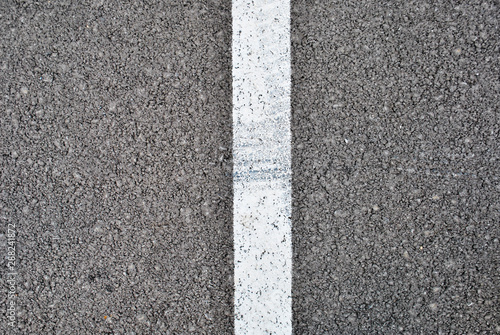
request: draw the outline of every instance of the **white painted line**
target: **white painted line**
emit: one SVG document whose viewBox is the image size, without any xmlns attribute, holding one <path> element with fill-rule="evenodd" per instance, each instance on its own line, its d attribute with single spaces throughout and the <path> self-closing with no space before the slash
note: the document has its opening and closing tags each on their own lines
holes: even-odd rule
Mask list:
<svg viewBox="0 0 500 335">
<path fill-rule="evenodd" d="M 234 190 L 235 312 L 235 334 L 292 334 L 291 287 L 292 280 L 291 207 L 290 82 L 290 0 L 232 0 L 233 28 L 232 52 L 233 62 L 233 126 Z"/>
</svg>

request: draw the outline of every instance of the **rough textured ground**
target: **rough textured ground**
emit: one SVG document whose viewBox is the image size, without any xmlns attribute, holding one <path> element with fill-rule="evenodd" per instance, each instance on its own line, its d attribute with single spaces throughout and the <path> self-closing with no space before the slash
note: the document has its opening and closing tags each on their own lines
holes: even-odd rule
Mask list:
<svg viewBox="0 0 500 335">
<path fill-rule="evenodd" d="M 1 180 L 1 218 L 0 245 L 6 249 L 6 223 L 17 224 L 18 291 L 17 332 L 21 334 L 153 334 L 224 334 L 232 332 L 232 267 L 231 90 L 231 30 L 230 1 L 132 1 L 125 4 L 121 1 L 6 1 L 0 3 Z M 2 294 L 0 333 L 15 332 L 8 327 L 4 318 L 6 294 Z M 3 279 L 6 270 L 3 256 L 0 263 Z"/>
<path fill-rule="evenodd" d="M 497 1 L 388 1 L 317 1 L 293 0 L 292 5 L 292 71 L 294 234 L 294 325 L 296 334 L 490 334 L 500 332 L 498 291 L 499 287 L 500 139 L 499 104 L 500 8 Z"/>
<path fill-rule="evenodd" d="M 0 333 L 41 334 L 171 333 L 226 334 L 233 332 L 231 128 L 231 1 L 132 1 L 125 6 L 118 1 L 0 1 L 0 246 L 3 256 L 8 244 L 7 224 L 16 224 L 17 271 L 16 328 L 10 329 L 4 317 L 0 325 Z M 499 300 L 500 142 L 499 102 L 500 90 L 500 8 L 496 1 L 318 1 L 292 0 L 292 92 L 294 268 L 293 287 L 294 333 L 301 334 L 490 334 L 500 332 Z M 3 292 L 9 291 L 7 260 L 2 256 L 0 263 Z M 0 309 L 4 316 L 9 296 L 1 294 Z"/>
</svg>

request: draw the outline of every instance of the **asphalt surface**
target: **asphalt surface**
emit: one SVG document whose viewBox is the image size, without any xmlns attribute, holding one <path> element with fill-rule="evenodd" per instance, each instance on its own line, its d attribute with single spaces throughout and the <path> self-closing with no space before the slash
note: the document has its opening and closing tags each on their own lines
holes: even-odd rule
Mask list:
<svg viewBox="0 0 500 335">
<path fill-rule="evenodd" d="M 0 323 L 0 334 L 229 334 L 233 332 L 233 282 L 231 90 L 231 1 L 133 1 L 126 5 L 116 1 L 6 1 L 0 1 L 0 221 L 0 244 L 3 256 L 14 241 L 17 263 L 9 268 L 8 256 L 0 260 L 3 293 L 0 298 L 2 316 L 12 300 L 16 302 L 14 329 L 5 316 Z M 292 6 L 292 41 L 293 307 L 294 334 L 491 334 L 500 332 L 499 294 L 500 146 L 499 98 L 500 94 L 500 8 L 497 1 L 340 1 L 293 1 Z M 10 299 L 8 277 L 14 269 L 16 296 Z M 9 224 L 15 225 L 15 239 L 9 238 Z"/>
<path fill-rule="evenodd" d="M 231 1 L 133 1 L 126 4 L 120 1 L 7 1 L 0 3 L 1 59 L 1 182 L 2 230 L 9 223 L 15 223 L 17 230 L 17 312 L 16 329 L 19 334 L 224 334 L 232 332 L 232 255 L 231 100 Z M 3 316 L 0 333 L 14 333 Z M 1 307 L 5 313 L 6 294 L 1 294 Z M 6 232 L 2 232 L 0 244 L 5 250 Z M 2 259 L 1 270 L 5 279 L 6 260 Z"/>
<path fill-rule="evenodd" d="M 292 1 L 292 38 L 293 234 L 294 256 L 293 296 L 294 330 L 298 334 L 490 334 L 500 332 L 499 294 L 500 144 L 499 101 L 500 91 L 500 8 L 497 1 L 305 1 Z"/>
</svg>

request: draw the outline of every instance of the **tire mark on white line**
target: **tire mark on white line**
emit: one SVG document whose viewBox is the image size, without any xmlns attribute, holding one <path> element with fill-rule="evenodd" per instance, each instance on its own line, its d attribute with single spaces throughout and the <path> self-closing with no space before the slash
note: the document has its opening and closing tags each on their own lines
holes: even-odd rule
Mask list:
<svg viewBox="0 0 500 335">
<path fill-rule="evenodd" d="M 291 285 L 292 281 L 291 210 L 290 81 L 290 0 L 233 0 L 232 12 L 233 18 L 233 122 L 234 190 L 235 328 L 235 334 L 292 334 Z"/>
</svg>

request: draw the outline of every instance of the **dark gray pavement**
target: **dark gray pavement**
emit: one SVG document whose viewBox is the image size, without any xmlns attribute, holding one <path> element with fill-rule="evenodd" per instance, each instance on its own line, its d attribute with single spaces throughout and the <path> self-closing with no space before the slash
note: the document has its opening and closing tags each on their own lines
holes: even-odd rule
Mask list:
<svg viewBox="0 0 500 335">
<path fill-rule="evenodd" d="M 292 5 L 292 89 L 294 277 L 293 296 L 295 334 L 490 334 L 500 332 L 499 294 L 500 140 L 499 104 L 500 90 L 500 8 L 497 1 L 294 1 Z"/>
<path fill-rule="evenodd" d="M 6 250 L 8 222 L 16 225 L 17 266 L 16 331 L 12 330 L 2 315 L 0 333 L 39 334 L 224 334 L 232 332 L 232 219 L 231 136 L 231 1 L 6 1 L 0 1 L 1 180 L 1 217 L 0 246 Z M 3 289 L 8 290 L 6 280 L 6 259 L 0 261 Z M 0 300 L 3 316 L 7 305 L 5 293 Z"/>
<path fill-rule="evenodd" d="M 16 327 L 10 328 L 5 317 L 0 324 L 1 334 L 231 334 L 233 330 L 231 127 L 231 1 L 107 1 L 7 1 L 0 1 L 0 246 L 4 252 L 14 240 L 18 261 L 12 269 L 3 255 L 0 261 L 3 291 L 9 293 L 8 273 L 14 269 L 18 297 L 0 294 L 0 310 L 3 314 L 12 299 L 16 305 Z M 499 300 L 500 138 L 499 102 L 500 90 L 500 7 L 496 1 L 317 1 L 293 0 L 292 5 L 292 52 L 293 220 L 294 266 L 293 289 L 294 334 L 492 334 L 500 332 Z M 9 239 L 8 224 L 15 225 L 16 239 Z"/>
</svg>

